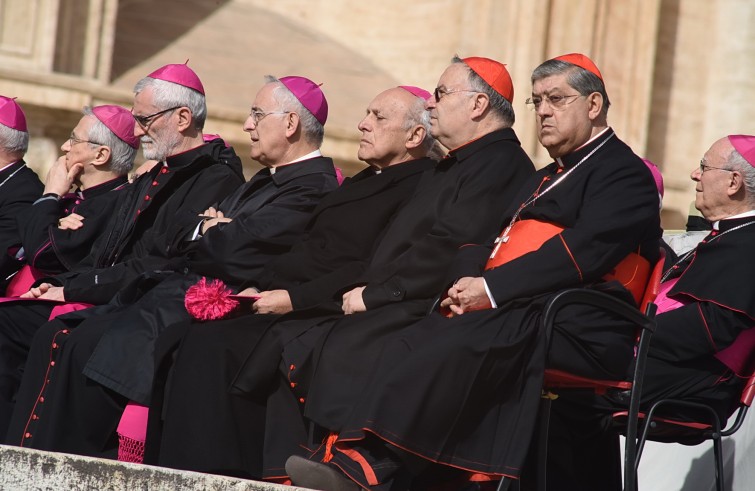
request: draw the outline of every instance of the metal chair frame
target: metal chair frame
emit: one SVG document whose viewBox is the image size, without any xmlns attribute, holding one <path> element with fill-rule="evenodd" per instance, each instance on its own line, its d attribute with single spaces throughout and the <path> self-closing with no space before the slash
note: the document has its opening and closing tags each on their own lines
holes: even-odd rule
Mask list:
<svg viewBox="0 0 755 491">
<path fill-rule="evenodd" d="M 625 490 L 636 490 L 636 473 L 632 472 L 636 458 L 638 441 L 638 422 L 640 398 L 647 354 L 651 337 L 656 325 L 655 320 L 656 306 L 653 302 L 658 294 L 665 256 L 665 251 L 660 248 L 660 256 L 653 268 L 640 307 L 636 307 L 605 293 L 583 288 L 568 289 L 556 294 L 546 305 L 542 321 L 548 347 L 550 346 L 552 330 L 557 316 L 561 309 L 572 304 L 583 304 L 607 310 L 631 322 L 639 332 L 639 337 L 636 347 L 635 366 L 631 380 L 602 380 L 583 377 L 558 370 L 546 369 L 543 385 L 544 396 L 540 405 L 539 439 L 538 443 L 537 486 L 538 491 L 545 491 L 547 487 L 546 474 L 548 431 L 552 398 L 550 389 L 590 389 L 600 394 L 611 388 L 631 391 L 626 433 L 623 482 Z M 506 491 L 515 479 L 504 478 L 499 482 L 498 491 Z"/>
</svg>

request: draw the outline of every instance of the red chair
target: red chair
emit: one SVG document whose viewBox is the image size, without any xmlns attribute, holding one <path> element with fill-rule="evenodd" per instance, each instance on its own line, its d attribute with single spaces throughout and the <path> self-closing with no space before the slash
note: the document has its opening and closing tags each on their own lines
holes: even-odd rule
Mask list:
<svg viewBox="0 0 755 491">
<path fill-rule="evenodd" d="M 722 430 L 722 423 L 713 407 L 704 404 L 676 399 L 665 399 L 654 402 L 647 413 L 639 413 L 639 419 L 645 422 L 637 446 L 637 453 L 631 468 L 635 477 L 635 482 L 644 445 L 647 440 L 670 443 L 679 443 L 687 445 L 696 445 L 708 440 L 713 440 L 716 486 L 717 491 L 724 491 L 725 487 L 722 446 L 722 438 L 734 434 L 742 425 L 755 395 L 755 373 L 752 373 L 744 385 L 740 398 L 735 419 L 731 426 Z M 752 334 L 755 333 L 755 327 L 741 334 L 730 348 L 747 351 L 748 365 L 750 369 L 755 359 L 755 347 Z M 706 414 L 710 417 L 703 420 L 685 420 L 662 417 L 662 410 L 673 406 L 676 410 L 696 410 L 698 414 Z M 628 415 L 627 410 L 613 414 L 614 420 L 619 425 L 623 424 Z"/>
<path fill-rule="evenodd" d="M 544 374 L 543 393 L 540 410 L 540 421 L 538 447 L 537 488 L 544 491 L 546 487 L 546 471 L 548 430 L 552 400 L 558 397 L 555 393 L 560 390 L 579 389 L 588 389 L 603 395 L 608 389 L 629 390 L 631 394 L 626 431 L 624 482 L 624 490 L 634 490 L 636 485 L 636 474 L 629 471 L 634 464 L 637 451 L 637 434 L 640 397 L 647 353 L 652 333 L 655 328 L 655 319 L 656 305 L 653 303 L 659 292 L 666 250 L 660 249 L 660 255 L 649 276 L 642 299 L 638 308 L 605 293 L 581 288 L 565 290 L 552 298 L 545 307 L 543 318 L 544 329 L 549 343 L 555 320 L 561 309 L 571 304 L 583 304 L 605 309 L 628 320 L 636 327 L 638 334 L 638 341 L 636 346 L 635 369 L 631 380 L 602 380 L 585 377 L 555 369 L 546 369 Z M 503 491 L 507 489 L 512 479 L 503 478 L 498 487 L 498 491 Z"/>
</svg>

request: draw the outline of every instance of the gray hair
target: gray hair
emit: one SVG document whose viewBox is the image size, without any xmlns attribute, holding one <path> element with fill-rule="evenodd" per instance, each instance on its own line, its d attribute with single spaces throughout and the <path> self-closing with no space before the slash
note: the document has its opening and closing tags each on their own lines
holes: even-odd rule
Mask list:
<svg viewBox="0 0 755 491">
<path fill-rule="evenodd" d="M 443 158 L 444 152 L 440 144 L 435 138 L 431 136 L 430 130 L 431 126 L 430 121 L 430 112 L 426 109 L 424 99 L 416 96 L 414 101 L 407 113 L 406 118 L 402 127 L 405 131 L 417 125 L 421 125 L 425 130 L 425 136 L 421 144 L 421 148 L 426 152 L 426 156 L 434 160 L 439 160 Z"/>
<path fill-rule="evenodd" d="M 302 134 L 307 141 L 319 148 L 324 138 L 324 125 L 319 122 L 315 117 L 296 97 L 279 79 L 271 75 L 267 75 L 265 78 L 266 83 L 276 83 L 273 93 L 274 98 L 282 107 L 293 108 L 292 112 L 295 112 L 299 117 Z"/>
<path fill-rule="evenodd" d="M 578 92 L 581 96 L 587 96 L 595 92 L 600 93 L 603 99 L 603 103 L 602 112 L 603 116 L 607 116 L 607 112 L 610 106 L 610 101 L 607 94 L 604 83 L 593 73 L 581 67 L 561 60 L 552 59 L 544 62 L 537 67 L 532 73 L 531 80 L 533 84 L 537 81 L 552 76 L 568 72 L 567 83 Z"/>
<path fill-rule="evenodd" d="M 194 128 L 200 131 L 204 128 L 207 112 L 205 96 L 196 90 L 174 83 L 159 79 L 155 79 L 150 77 L 146 77 L 137 82 L 134 88 L 134 93 L 138 94 L 148 87 L 153 87 L 153 101 L 155 106 L 162 110 L 178 106 L 189 108 L 192 114 Z"/>
<path fill-rule="evenodd" d="M 109 169 L 119 175 L 126 175 L 132 169 L 137 150 L 129 145 L 112 132 L 107 126 L 94 115 L 91 107 L 88 106 L 83 108 L 82 113 L 86 116 L 93 116 L 94 122 L 86 138 L 98 144 L 106 146 L 110 148 L 110 156 Z M 87 142 L 89 146 L 94 144 Z"/>
<path fill-rule="evenodd" d="M 725 166 L 728 170 L 733 170 L 742 174 L 744 180 L 744 184 L 748 202 L 752 205 L 755 205 L 755 168 L 734 148 L 727 158 Z"/>
<path fill-rule="evenodd" d="M 11 153 L 20 153 L 24 154 L 28 151 L 29 137 L 28 132 L 11 128 L 0 123 L 0 147 Z"/>
<path fill-rule="evenodd" d="M 509 127 L 513 126 L 515 119 L 515 115 L 514 110 L 510 102 L 494 89 L 485 81 L 460 58 L 458 56 L 454 56 L 451 63 L 460 63 L 467 67 L 469 75 L 468 81 L 472 90 L 487 95 L 492 113 L 496 115 Z"/>
</svg>

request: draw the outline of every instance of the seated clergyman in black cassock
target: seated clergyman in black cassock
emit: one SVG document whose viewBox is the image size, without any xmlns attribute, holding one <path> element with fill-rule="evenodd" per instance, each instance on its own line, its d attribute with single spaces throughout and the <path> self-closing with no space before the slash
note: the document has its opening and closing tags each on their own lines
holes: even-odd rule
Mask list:
<svg viewBox="0 0 755 491">
<path fill-rule="evenodd" d="M 25 115 L 20 105 L 14 99 L 0 95 L 0 295 L 4 295 L 8 282 L 23 264 L 16 256 L 20 246 L 20 237 L 18 231 L 16 218 L 18 214 L 42 195 L 43 186 L 35 172 L 27 167 L 23 159 L 28 149 L 29 137 Z"/>
<path fill-rule="evenodd" d="M 170 64 L 162 67 L 140 80 L 134 87 L 134 96 L 132 134 L 141 141 L 144 158 L 158 162 L 124 189 L 106 228 L 91 248 L 90 254 L 70 271 L 44 280 L 24 296 L 42 300 L 73 301 L 98 304 L 107 302 L 123 287 L 146 272 L 151 275 L 156 271 L 170 270 L 181 266 L 183 255 L 177 248 L 185 234 L 182 229 L 196 225 L 196 215 L 243 184 L 241 163 L 235 152 L 219 138 L 205 143 L 202 132 L 206 116 L 204 89 L 196 73 L 184 64 Z M 48 302 L 30 302 L 17 306 L 0 305 L 0 317 L 3 325 L 29 334 L 20 347 L 30 349 L 35 331 L 44 324 L 48 333 L 41 333 L 36 342 L 47 345 L 41 358 L 27 363 L 24 377 L 37 368 L 50 366 L 48 340 L 55 336 L 56 355 L 63 356 L 65 341 L 57 334 L 61 324 L 45 323 L 55 305 Z M 57 424 L 53 410 L 45 422 L 41 417 L 44 408 L 35 408 L 39 395 L 17 397 L 18 402 L 26 401 L 36 417 L 28 421 L 41 422 L 63 430 L 71 425 Z M 15 444 L 22 444 L 34 435 L 23 421 L 12 440 Z M 75 326 L 87 313 L 63 315 L 68 328 Z M 38 433 L 37 443 L 41 445 L 44 433 Z"/>
<path fill-rule="evenodd" d="M 13 279 L 9 286 L 7 295 L 15 297 L 27 292 L 37 275 L 61 273 L 76 267 L 89 252 L 93 244 L 107 227 L 118 201 L 126 190 L 127 174 L 132 167 L 139 141 L 133 134 L 134 120 L 130 112 L 122 107 L 105 105 L 84 109 L 82 117 L 61 147 L 64 153 L 51 168 L 46 179 L 43 195 L 30 206 L 19 212 L 17 217 L 21 248 L 16 255 L 28 262 Z M 29 332 L 3 324 L 0 330 L 0 435 L 4 435 L 13 407 L 28 351 L 28 345 L 37 326 L 32 324 Z M 19 306 L 28 305 L 29 300 L 17 300 Z M 73 193 L 68 192 L 74 183 L 77 187 Z"/>
<path fill-rule="evenodd" d="M 695 183 L 695 206 L 713 229 L 695 248 L 684 254 L 663 274 L 660 294 L 656 300 L 658 306 L 657 327 L 651 339 L 643 385 L 641 408 L 647 409 L 653 402 L 663 399 L 677 399 L 710 405 L 723 424 L 738 404 L 744 382 L 753 372 L 755 345 L 755 261 L 751 260 L 755 239 L 755 135 L 731 135 L 715 141 L 690 176 Z M 616 454 L 598 445 L 591 460 L 574 460 L 564 448 L 555 463 L 563 473 L 590 474 L 595 467 L 620 469 Z M 711 417 L 707 413 L 666 405 L 659 414 L 673 418 L 693 418 L 708 423 Z M 625 406 L 627 394 L 607 394 L 598 400 L 608 416 Z M 589 440 L 592 434 L 564 430 L 562 441 L 571 440 L 573 446 L 582 446 L 582 439 Z M 615 445 L 619 435 L 609 430 L 606 445 Z M 557 421 L 556 431 L 567 429 L 574 423 Z M 579 400 L 565 402 L 580 410 Z M 622 489 L 605 485 L 600 490 Z M 610 429 L 610 417 L 602 418 Z M 591 489 L 599 489 L 600 483 L 595 483 Z"/>
<path fill-rule="evenodd" d="M 370 339 L 364 342 L 380 352 L 365 381 L 355 386 L 351 373 L 322 370 L 340 356 L 328 346 L 337 343 L 340 332 L 333 331 L 324 344 L 304 409 L 304 416 L 330 432 L 323 446 L 307 460 L 294 455 L 285 465 L 295 484 L 318 489 L 410 489 L 435 477 L 455 472 L 460 479 L 483 480 L 520 475 L 535 424 L 544 367 L 549 366 L 595 377 L 624 377 L 632 360 L 634 336 L 632 326 L 588 306 L 572 306 L 556 322 L 547 354 L 540 321 L 543 305 L 560 290 L 577 287 L 599 289 L 633 304 L 637 298 L 636 286 L 617 272 L 619 263 L 629 262 L 647 273 L 659 254 L 660 228 L 658 194 L 649 170 L 607 124 L 608 98 L 601 73 L 589 57 L 571 53 L 545 62 L 533 71 L 530 104 L 535 111 L 539 140 L 554 160 L 525 184 L 504 216 L 502 234 L 487 247 L 463 247 L 449 278 L 456 279 L 441 304 L 442 310 L 398 332 L 377 346 Z M 351 399 L 333 398 L 342 385 L 354 387 Z M 567 489 L 583 489 L 571 482 Z"/>
</svg>

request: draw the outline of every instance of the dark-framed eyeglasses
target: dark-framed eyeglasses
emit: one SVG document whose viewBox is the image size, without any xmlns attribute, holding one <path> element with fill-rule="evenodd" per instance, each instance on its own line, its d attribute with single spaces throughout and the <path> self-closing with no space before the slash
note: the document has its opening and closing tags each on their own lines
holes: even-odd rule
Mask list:
<svg viewBox="0 0 755 491">
<path fill-rule="evenodd" d="M 146 129 L 153 123 L 155 119 L 164 114 L 177 109 L 184 106 L 176 106 L 163 110 L 159 111 L 150 115 L 144 116 L 138 116 L 132 113 L 135 120 L 142 128 Z"/>
<path fill-rule="evenodd" d="M 479 93 L 479 91 L 471 90 L 467 89 L 449 90 L 444 89 L 437 87 L 433 91 L 434 98 L 436 103 L 440 101 L 443 97 L 450 94 L 467 92 L 468 93 Z"/>
<path fill-rule="evenodd" d="M 89 143 L 95 145 L 103 145 L 100 143 L 89 140 L 76 137 L 74 133 L 72 132 L 69 137 L 68 141 L 70 146 L 73 146 L 80 143 Z"/>
<path fill-rule="evenodd" d="M 714 167 L 709 165 L 705 163 L 705 159 L 701 159 L 699 167 L 700 171 L 701 174 L 705 172 L 707 170 L 720 170 L 730 172 L 734 172 L 733 170 L 724 168 Z"/>
<path fill-rule="evenodd" d="M 261 120 L 270 115 L 283 114 L 288 114 L 292 111 L 274 111 L 266 112 L 261 110 L 257 108 L 252 108 L 250 112 L 250 116 L 255 125 L 259 123 Z"/>
<path fill-rule="evenodd" d="M 547 102 L 548 105 L 554 109 L 559 109 L 570 103 L 570 101 L 574 101 L 578 97 L 586 97 L 581 94 L 573 94 L 571 95 L 555 95 L 535 96 L 528 98 L 525 102 L 528 107 L 533 110 L 537 110 L 543 102 Z"/>
</svg>

